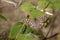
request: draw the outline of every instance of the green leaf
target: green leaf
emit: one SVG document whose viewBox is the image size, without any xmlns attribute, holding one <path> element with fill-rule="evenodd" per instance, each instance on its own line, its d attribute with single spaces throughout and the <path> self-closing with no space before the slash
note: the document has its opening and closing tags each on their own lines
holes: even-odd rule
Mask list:
<svg viewBox="0 0 60 40">
<path fill-rule="evenodd" d="M 41 9 L 45 8 L 48 4 L 48 3 L 50 3 L 45 0 L 39 0 L 37 4 L 37 6 Z"/>
<path fill-rule="evenodd" d="M 25 12 L 26 12 L 34 8 L 34 7 L 31 3 L 25 2 L 20 6 L 20 8 L 21 10 Z"/>
<path fill-rule="evenodd" d="M 33 34 L 32 36 L 29 32 L 29 34 L 18 34 L 16 38 L 18 40 L 34 40 Z"/>
<path fill-rule="evenodd" d="M 36 9 L 32 9 L 30 13 L 30 18 L 40 17 L 41 16 L 45 15 L 45 13 Z"/>
<path fill-rule="evenodd" d="M 60 0 L 52 0 L 54 1 L 50 0 L 46 0 L 49 1 L 52 5 L 53 3 L 53 8 L 58 9 L 60 9 Z"/>
<path fill-rule="evenodd" d="M 6 21 L 7 21 L 7 18 L 4 16 L 0 14 L 0 19 L 2 19 Z"/>
<path fill-rule="evenodd" d="M 11 28 L 9 36 L 11 39 L 14 39 L 21 28 L 22 28 L 23 24 L 22 22 L 18 22 L 14 24 Z"/>
<path fill-rule="evenodd" d="M 35 30 L 28 25 L 26 25 L 26 29 L 24 34 L 26 34 L 34 32 Z"/>
<path fill-rule="evenodd" d="M 56 0 L 54 4 L 54 5 L 56 9 L 60 9 L 60 0 Z"/>
<path fill-rule="evenodd" d="M 26 28 L 27 28 L 25 24 L 23 24 L 22 27 L 21 27 L 19 32 L 20 34 L 24 34 L 26 30 Z"/>
</svg>

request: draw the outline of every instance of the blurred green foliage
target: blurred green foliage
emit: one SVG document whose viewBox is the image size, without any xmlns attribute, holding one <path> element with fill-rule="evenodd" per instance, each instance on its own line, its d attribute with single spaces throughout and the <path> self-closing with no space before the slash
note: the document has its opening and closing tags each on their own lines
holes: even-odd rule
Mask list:
<svg viewBox="0 0 60 40">
<path fill-rule="evenodd" d="M 12 25 L 9 35 L 10 40 L 11 39 L 24 40 L 35 40 L 35 39 L 34 35 L 31 34 L 34 32 L 36 32 L 36 29 L 35 31 L 33 27 L 33 29 L 28 25 L 26 25 L 22 22 L 17 22 L 13 25 Z M 26 2 L 22 3 L 22 5 L 20 7 L 20 9 L 24 12 L 29 12 L 30 18 L 41 17 L 39 16 L 47 15 L 45 13 L 39 10 L 37 10 L 35 6 L 28 2 Z M 37 6 L 41 9 L 44 8 L 42 9 L 47 8 L 51 8 L 60 9 L 60 0 L 40 0 L 37 2 Z M 7 18 L 4 16 L 0 14 L 0 18 L 6 21 L 7 21 Z M 38 35 L 38 32 L 37 35 L 38 36 L 41 38 L 42 40 L 44 38 L 43 34 L 40 34 Z M 56 36 L 58 37 L 58 40 L 60 39 L 60 35 Z M 45 23 L 45 25 L 46 25 L 46 24 Z"/>
<path fill-rule="evenodd" d="M 14 39 L 19 31 L 22 26 L 23 28 L 23 23 L 22 22 L 18 22 L 16 23 L 12 26 L 10 31 L 9 38 Z M 22 30 L 21 29 L 21 31 L 22 31 Z"/>
<path fill-rule="evenodd" d="M 18 34 L 16 38 L 18 39 L 16 40 L 35 40 L 33 35 L 29 33 L 30 34 Z"/>
<path fill-rule="evenodd" d="M 34 8 L 34 7 L 31 3 L 25 2 L 20 6 L 20 9 L 25 12 L 27 12 Z"/>
</svg>

